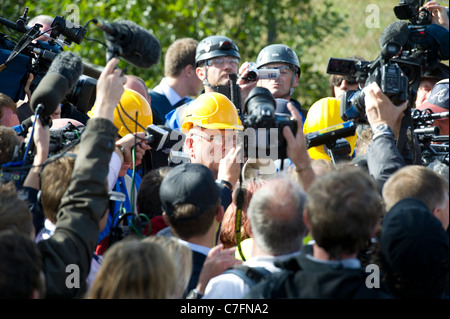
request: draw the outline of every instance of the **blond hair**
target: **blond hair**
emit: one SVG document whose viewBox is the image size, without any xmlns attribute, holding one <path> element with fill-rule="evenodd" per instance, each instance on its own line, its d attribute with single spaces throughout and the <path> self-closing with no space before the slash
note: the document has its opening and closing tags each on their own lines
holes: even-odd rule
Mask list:
<svg viewBox="0 0 450 319">
<path fill-rule="evenodd" d="M 170 254 L 171 258 L 174 262 L 175 268 L 175 284 L 171 296 L 174 298 L 179 299 L 183 298 L 183 295 L 188 286 L 192 270 L 193 265 L 192 260 L 192 253 L 191 249 L 187 246 L 180 243 L 177 238 L 168 236 L 149 236 L 142 241 L 147 242 L 153 242 L 158 244 L 165 248 L 168 253 Z"/>
<path fill-rule="evenodd" d="M 115 244 L 106 252 L 100 268 L 88 294 L 86 298 L 93 299 L 166 299 L 170 297 L 175 283 L 175 265 L 168 252 L 158 243 L 136 239 L 125 239 Z"/>
</svg>

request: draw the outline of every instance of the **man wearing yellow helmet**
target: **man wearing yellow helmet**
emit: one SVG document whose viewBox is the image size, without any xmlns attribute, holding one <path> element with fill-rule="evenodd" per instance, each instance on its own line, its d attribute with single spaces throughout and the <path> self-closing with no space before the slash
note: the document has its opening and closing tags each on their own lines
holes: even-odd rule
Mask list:
<svg viewBox="0 0 450 319">
<path fill-rule="evenodd" d="M 238 164 L 238 147 L 237 143 L 238 135 L 238 131 L 243 131 L 244 128 L 241 122 L 236 109 L 232 102 L 223 94 L 215 92 L 203 93 L 186 108 L 185 119 L 182 125 L 182 130 L 186 135 L 184 150 L 189 156 L 192 163 L 200 163 L 210 168 L 216 178 L 226 181 L 225 185 L 231 189 L 238 179 L 240 167 Z"/>
</svg>

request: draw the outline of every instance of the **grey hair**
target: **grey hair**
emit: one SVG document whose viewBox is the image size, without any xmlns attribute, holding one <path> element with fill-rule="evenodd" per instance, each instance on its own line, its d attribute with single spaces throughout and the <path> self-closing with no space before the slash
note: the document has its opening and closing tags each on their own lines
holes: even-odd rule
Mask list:
<svg viewBox="0 0 450 319">
<path fill-rule="evenodd" d="M 306 194 L 297 183 L 286 179 L 277 178 L 269 181 L 252 196 L 247 212 L 255 242 L 262 250 L 273 255 L 280 255 L 292 253 L 301 250 L 303 238 L 306 233 L 306 227 L 303 220 L 303 212 L 306 202 Z"/>
</svg>

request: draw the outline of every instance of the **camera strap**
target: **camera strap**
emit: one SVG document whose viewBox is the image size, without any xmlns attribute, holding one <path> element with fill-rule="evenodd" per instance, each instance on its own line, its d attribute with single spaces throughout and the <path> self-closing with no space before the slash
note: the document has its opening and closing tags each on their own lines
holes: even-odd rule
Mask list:
<svg viewBox="0 0 450 319">
<path fill-rule="evenodd" d="M 1 65 L 0 66 L 0 72 L 4 69 L 5 69 L 7 64 L 10 62 L 24 50 L 34 39 L 38 38 L 41 34 L 38 27 L 34 26 L 34 27 L 30 28 L 22 37 L 15 47 L 14 48 L 9 56 L 5 62 Z"/>
<path fill-rule="evenodd" d="M 236 243 L 239 254 L 242 260 L 242 261 L 246 261 L 246 259 L 242 251 L 241 240 L 241 229 L 242 209 L 244 204 L 245 198 L 245 193 L 242 187 L 242 173 L 243 163 L 241 163 L 240 175 L 239 180 L 239 186 L 237 190 L 236 201 L 236 206 L 235 225 Z"/>
<path fill-rule="evenodd" d="M 416 144 L 415 146 L 416 140 L 414 136 L 413 132 L 411 132 L 412 136 L 411 141 L 411 148 L 408 144 L 408 130 L 413 130 L 413 124 L 411 114 L 411 110 L 409 105 L 405 111 L 405 114 L 402 120 L 398 138 L 397 143 L 397 148 L 407 164 L 420 164 L 420 156 L 422 155 L 416 153 L 417 149 Z"/>
</svg>

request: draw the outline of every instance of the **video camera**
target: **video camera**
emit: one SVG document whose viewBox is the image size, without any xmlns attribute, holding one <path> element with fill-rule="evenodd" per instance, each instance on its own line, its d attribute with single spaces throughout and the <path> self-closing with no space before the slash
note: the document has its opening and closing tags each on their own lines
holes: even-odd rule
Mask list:
<svg viewBox="0 0 450 319">
<path fill-rule="evenodd" d="M 411 23 L 415 25 L 427 25 L 431 24 L 431 12 L 425 8 L 422 8 L 426 0 L 400 0 L 398 5 L 394 8 L 394 12 L 397 18 L 403 20 L 410 20 Z"/>
<path fill-rule="evenodd" d="M 11 31 L 16 31 L 24 34 L 17 43 L 9 36 L 0 32 L 0 91 L 10 97 L 16 102 L 25 98 L 25 93 L 24 89 L 30 73 L 34 75 L 33 81 L 30 86 L 30 91 L 33 92 L 47 72 L 52 62 L 58 54 L 62 52 L 64 45 L 70 45 L 74 42 L 80 45 L 85 37 L 87 29 L 82 26 L 76 26 L 65 20 L 64 17 L 56 16 L 53 20 L 49 30 L 41 30 L 42 24 L 36 24 L 31 27 L 26 26 L 27 21 L 28 7 L 16 23 L 0 17 L 0 24 L 3 25 Z M 96 80 L 87 76 L 83 76 L 76 84 L 71 92 L 66 97 L 65 102 L 71 103 L 78 109 L 84 110 L 89 109 L 88 104 L 93 102 L 95 98 L 95 90 Z M 43 35 L 47 36 L 48 40 L 36 40 Z"/>
<path fill-rule="evenodd" d="M 417 90 L 420 84 L 422 72 L 426 70 L 431 71 L 438 67 L 440 60 L 449 60 L 448 37 L 448 30 L 436 24 L 431 24 L 431 14 L 428 9 L 422 8 L 425 0 L 401 0 L 394 10 L 398 19 L 411 21 L 410 22 L 396 21 L 387 27 L 380 38 L 381 53 L 377 59 L 373 62 L 330 58 L 327 69 L 327 73 L 355 77 L 358 83 L 362 83 L 366 86 L 373 82 L 377 82 L 383 92 L 387 95 L 396 106 L 407 100 L 412 105 L 416 98 Z M 365 113 L 364 94 L 362 90 L 345 91 L 341 99 L 341 116 L 344 121 L 354 119 L 362 123 L 366 122 Z"/>
<path fill-rule="evenodd" d="M 249 72 L 246 78 L 244 78 L 245 80 L 250 81 L 254 81 L 264 79 L 278 79 L 280 76 L 280 70 L 278 69 L 258 69 L 256 66 L 257 64 L 253 62 L 249 62 Z"/>
<path fill-rule="evenodd" d="M 276 106 L 276 102 L 270 91 L 262 87 L 255 87 L 250 92 L 245 102 L 245 110 L 246 114 L 241 115 L 240 118 L 245 129 L 244 134 L 244 156 L 254 158 L 271 158 L 274 160 L 287 158 L 287 154 L 286 150 L 287 144 L 282 132 L 284 127 L 288 125 L 295 136 L 297 129 L 297 122 L 290 115 L 275 113 Z"/>
<path fill-rule="evenodd" d="M 374 82 L 376 82 L 384 93 L 388 96 L 395 105 L 399 105 L 404 102 L 409 98 L 409 93 L 408 80 L 399 64 L 397 59 L 392 58 L 400 52 L 401 48 L 397 43 L 391 42 L 384 45 L 378 58 L 372 62 L 344 59 L 330 58 L 327 67 L 327 74 L 334 74 L 355 77 L 358 83 L 364 83 L 364 87 Z M 360 123 L 366 123 L 365 111 L 364 90 L 349 90 L 344 93 L 341 98 L 341 118 L 345 121 L 354 120 Z"/>
<path fill-rule="evenodd" d="M 420 64 L 423 70 L 435 70 L 441 60 L 449 60 L 449 49 L 448 30 L 438 25 L 432 23 L 432 14 L 428 9 L 423 7 L 425 0 L 400 0 L 399 4 L 394 8 L 394 12 L 397 18 L 401 20 L 409 20 L 408 29 L 409 33 L 402 50 L 400 58 L 406 61 L 412 61 Z M 421 74 L 412 74 L 407 76 L 412 80 L 413 76 L 419 78 Z M 447 17 L 449 12 L 447 7 Z"/>
<path fill-rule="evenodd" d="M 449 135 L 439 135 L 440 131 L 438 126 L 432 126 L 435 120 L 444 119 L 449 119 L 449 112 L 433 113 L 426 109 L 422 111 L 417 109 L 411 109 L 411 116 L 414 126 L 413 132 L 419 143 L 421 154 L 421 161 L 423 165 L 428 165 L 433 162 L 436 161 L 449 165 Z"/>
<path fill-rule="evenodd" d="M 29 170 L 32 166 L 35 154 L 34 144 L 29 145 L 23 141 L 16 146 L 15 150 L 10 162 L 3 164 L 0 168 L 0 175 L 9 180 L 13 180 L 21 184 L 23 181 L 22 179 L 27 176 Z M 64 151 L 69 149 L 74 146 L 80 141 L 81 135 L 84 131 L 84 127 L 77 127 L 69 121 L 65 126 L 57 129 L 50 129 L 49 153 L 49 157 L 60 154 Z M 28 131 L 27 125 L 33 125 L 31 118 L 29 118 L 19 125 L 12 127 L 19 136 L 25 137 Z"/>
</svg>

